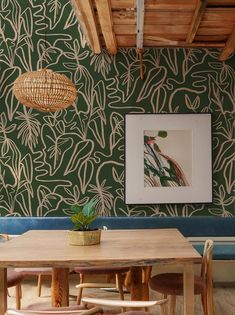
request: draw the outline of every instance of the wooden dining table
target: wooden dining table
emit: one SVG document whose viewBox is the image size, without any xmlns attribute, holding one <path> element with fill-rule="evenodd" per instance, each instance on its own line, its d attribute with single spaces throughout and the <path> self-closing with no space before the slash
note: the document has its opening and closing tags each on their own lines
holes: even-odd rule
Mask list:
<svg viewBox="0 0 235 315">
<path fill-rule="evenodd" d="M 115 266 L 131 266 L 130 287 L 132 300 L 143 300 L 148 298 L 148 284 L 142 282 L 142 270 L 144 266 L 151 266 L 160 263 L 171 265 L 176 265 L 181 268 L 184 275 L 184 315 L 194 315 L 194 264 L 201 263 L 201 256 L 177 229 L 142 229 L 134 230 L 130 229 L 128 230 L 108 230 L 102 231 L 101 243 L 97 245 L 87 246 L 73 246 L 69 245 L 67 231 L 63 230 L 31 230 L 1 245 L 0 250 L 0 315 L 4 315 L 7 308 L 7 287 L 6 274 L 7 268 L 18 267 L 52 267 L 52 306 L 67 306 L 69 302 L 69 282 L 68 277 L 70 268 L 76 267 Z"/>
</svg>

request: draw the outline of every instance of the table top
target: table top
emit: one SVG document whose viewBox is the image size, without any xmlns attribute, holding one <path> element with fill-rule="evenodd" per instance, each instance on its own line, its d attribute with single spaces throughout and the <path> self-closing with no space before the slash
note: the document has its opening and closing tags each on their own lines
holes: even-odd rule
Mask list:
<svg viewBox="0 0 235 315">
<path fill-rule="evenodd" d="M 201 263 L 201 256 L 177 229 L 140 229 L 138 230 L 108 230 L 102 231 L 101 243 L 97 245 L 87 246 L 70 246 L 68 240 L 67 231 L 63 230 L 31 230 L 1 245 L 0 252 L 0 267 L 35 267 L 42 266 L 63 267 L 86 266 L 133 266 L 152 265 L 160 262 L 174 264 Z"/>
</svg>

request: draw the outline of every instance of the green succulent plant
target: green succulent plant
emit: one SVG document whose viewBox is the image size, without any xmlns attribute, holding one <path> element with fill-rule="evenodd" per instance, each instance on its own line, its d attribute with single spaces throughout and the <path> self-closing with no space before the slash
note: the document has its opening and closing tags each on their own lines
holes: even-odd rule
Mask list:
<svg viewBox="0 0 235 315">
<path fill-rule="evenodd" d="M 70 207 L 73 213 L 71 216 L 71 220 L 74 224 L 74 230 L 85 231 L 90 229 L 89 227 L 92 222 L 97 218 L 96 210 L 94 206 L 96 202 L 94 200 L 90 200 L 86 205 L 82 206 L 76 204 Z"/>
</svg>

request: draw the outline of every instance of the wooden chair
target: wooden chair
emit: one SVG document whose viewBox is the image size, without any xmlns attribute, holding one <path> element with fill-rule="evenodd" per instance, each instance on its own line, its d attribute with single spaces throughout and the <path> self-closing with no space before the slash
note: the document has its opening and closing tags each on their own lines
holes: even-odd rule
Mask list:
<svg viewBox="0 0 235 315">
<path fill-rule="evenodd" d="M 16 308 L 18 311 L 21 307 L 21 303 L 22 293 L 21 283 L 24 277 L 24 276 L 19 274 L 12 269 L 8 269 L 7 272 L 7 286 L 8 288 L 13 287 L 15 287 L 16 303 Z M 9 240 L 9 236 L 6 234 L 0 234 L 0 238 L 3 238 L 5 242 Z"/>
<path fill-rule="evenodd" d="M 43 276 L 52 274 L 52 268 L 15 268 L 15 269 L 10 271 L 9 276 L 11 280 L 11 283 L 13 283 L 18 277 L 19 281 L 22 279 L 27 276 L 37 276 L 38 278 L 38 287 L 37 285 L 38 293 L 38 297 L 42 296 L 41 295 L 42 279 Z M 0 234 L 0 237 L 5 239 L 3 240 L 9 240 L 9 235 L 5 234 Z M 17 296 L 21 291 L 21 290 L 20 286 L 16 286 L 16 291 L 19 292 L 15 295 Z M 17 297 L 16 298 L 18 301 L 18 302 L 15 303 L 20 303 Z M 13 286 L 15 285 L 10 285 Z"/>
<path fill-rule="evenodd" d="M 135 301 L 125 300 L 127 301 L 119 300 L 104 299 L 88 298 L 82 298 L 82 303 L 86 306 L 87 304 L 92 305 L 101 306 L 112 307 L 116 308 L 114 307 L 120 308 L 125 310 L 128 309 L 134 309 L 136 310 L 135 311 L 129 312 L 120 313 L 120 314 L 141 315 L 152 314 L 148 312 L 146 310 L 154 306 L 160 306 L 162 314 L 167 315 L 166 309 L 166 305 L 167 299 L 163 299 L 154 301 Z M 141 309 L 140 308 L 144 309 L 146 311 L 141 311 L 135 309 L 137 309 Z"/>
<path fill-rule="evenodd" d="M 33 305 L 25 310 L 17 311 L 9 309 L 6 313 L 6 315 L 65 315 L 84 315 L 103 314 L 103 309 L 100 307 L 93 307 L 88 309 L 86 308 L 87 302 L 91 305 L 95 305 L 95 304 L 104 306 L 113 307 L 123 308 L 123 307 L 132 309 L 133 308 L 135 309 L 136 307 L 141 308 L 152 307 L 150 306 L 159 305 L 164 311 L 164 306 L 167 301 L 166 299 L 157 301 L 122 301 L 98 299 L 90 299 L 86 298 L 88 299 L 83 299 L 83 301 L 86 305 L 75 305 L 73 306 L 56 308 L 56 307 L 43 308 L 38 305 L 34 307 Z M 123 314 L 127 315 L 152 315 L 151 313 L 147 312 L 134 310 Z M 119 313 L 121 315 L 124 313 Z M 107 313 L 110 315 L 110 312 Z"/>
<path fill-rule="evenodd" d="M 75 306 L 67 307 L 63 307 L 57 308 L 59 307 L 32 309 L 27 309 L 19 311 L 17 310 L 18 311 L 11 309 L 7 310 L 6 314 L 5 315 L 52 315 L 85 315 L 102 314 L 103 312 L 102 308 L 98 307 L 94 307 L 90 309 L 86 309 L 83 307 L 77 305 Z"/>
<path fill-rule="evenodd" d="M 85 275 L 106 275 L 108 276 L 115 275 L 116 279 L 116 286 L 119 292 L 121 300 L 125 299 L 124 298 L 123 285 L 124 279 L 123 274 L 127 272 L 130 269 L 127 267 L 107 267 L 105 268 L 101 267 L 99 268 L 87 267 L 82 268 L 74 268 L 69 274 L 79 273 L 80 277 L 80 283 L 76 286 L 78 289 L 77 300 L 77 304 L 81 304 L 82 293 L 84 288 L 94 288 L 113 287 L 113 284 L 105 283 L 85 283 Z M 33 276 L 37 276 L 38 279 L 37 283 L 37 287 L 38 297 L 42 296 L 41 295 L 42 281 L 43 276 L 52 276 L 52 268 L 15 268 L 14 270 L 23 277 Z"/>
<path fill-rule="evenodd" d="M 107 275 L 109 278 L 111 275 L 115 275 L 116 281 L 116 286 L 119 292 L 120 297 L 123 301 L 124 297 L 123 286 L 124 279 L 123 274 L 127 272 L 130 269 L 127 267 L 105 267 L 107 268 L 102 267 L 98 268 L 90 267 L 83 267 L 79 268 L 74 268 L 69 274 L 79 273 L 80 277 L 80 283 L 76 286 L 78 289 L 77 300 L 77 304 L 81 304 L 82 293 L 84 288 L 94 288 L 113 287 L 113 284 L 105 283 L 85 283 L 85 275 Z M 23 277 L 32 276 L 37 276 L 38 280 L 37 288 L 38 296 L 39 297 L 41 296 L 42 280 L 42 276 L 52 276 L 52 268 L 15 268 L 14 270 L 18 273 Z"/>
<path fill-rule="evenodd" d="M 80 277 L 80 283 L 76 286 L 78 289 L 77 300 L 77 304 L 81 304 L 81 301 L 84 287 L 85 288 L 109 288 L 114 286 L 113 284 L 107 283 L 96 283 L 88 282 L 90 283 L 85 282 L 85 276 L 92 275 L 105 275 L 110 278 L 113 274 L 115 277 L 116 283 L 116 287 L 119 292 L 121 301 L 122 300 L 124 300 L 124 293 L 123 289 L 124 283 L 124 274 L 128 272 L 129 271 L 129 267 L 81 267 L 77 268 L 74 268 L 74 273 L 79 273 Z"/>
<path fill-rule="evenodd" d="M 199 276 L 194 275 L 194 295 L 201 295 L 201 299 L 203 308 L 204 315 L 214 315 L 213 291 L 212 270 L 212 257 L 213 241 L 208 239 L 205 243 L 203 257 L 202 256 L 201 275 Z M 162 294 L 165 299 L 167 296 L 171 296 L 170 301 L 170 306 L 169 315 L 173 315 L 175 311 L 176 296 L 183 296 L 183 274 L 177 273 L 163 273 L 152 277 L 149 282 L 150 288 Z"/>
<path fill-rule="evenodd" d="M 37 294 L 39 298 L 41 296 L 42 284 L 42 278 L 45 276 L 52 276 L 52 268 L 49 268 L 43 267 L 41 268 L 15 268 L 14 270 L 19 274 L 20 274 L 25 277 L 32 276 L 36 276 L 37 278 Z"/>
</svg>

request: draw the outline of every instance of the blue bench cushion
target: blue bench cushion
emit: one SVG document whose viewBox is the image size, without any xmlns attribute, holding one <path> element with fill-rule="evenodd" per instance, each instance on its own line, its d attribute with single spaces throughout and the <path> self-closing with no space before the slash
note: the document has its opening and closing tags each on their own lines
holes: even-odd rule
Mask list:
<svg viewBox="0 0 235 315">
<path fill-rule="evenodd" d="M 227 244 L 229 243 L 221 244 L 216 244 L 215 242 L 213 250 L 213 260 L 235 260 L 235 244 Z M 198 245 L 193 245 L 196 250 L 202 255 L 204 246 L 203 244 L 196 244 Z"/>
<path fill-rule="evenodd" d="M 110 229 L 140 229 L 163 228 L 178 228 L 185 237 L 197 237 L 201 236 L 206 237 L 235 236 L 235 217 L 224 218 L 220 217 L 211 217 L 201 216 L 199 217 L 99 217 L 94 223 L 93 227 L 101 228 L 106 225 Z M 73 225 L 69 217 L 0 217 L 0 233 L 17 234 L 21 234 L 29 230 L 34 229 L 71 229 Z"/>
</svg>

